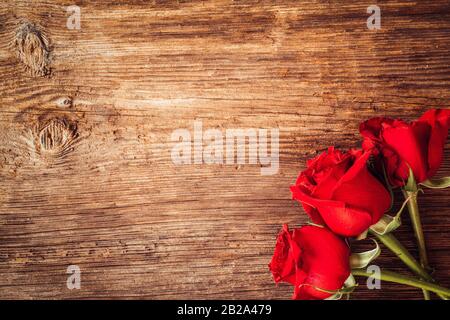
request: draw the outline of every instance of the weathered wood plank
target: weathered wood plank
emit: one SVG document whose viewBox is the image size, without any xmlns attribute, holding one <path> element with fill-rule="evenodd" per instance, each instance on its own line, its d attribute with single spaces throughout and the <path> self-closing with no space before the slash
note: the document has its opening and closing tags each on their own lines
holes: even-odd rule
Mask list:
<svg viewBox="0 0 450 320">
<path fill-rule="evenodd" d="M 0 298 L 289 298 L 291 293 L 287 286 L 275 287 L 267 270 L 276 235 L 282 223 L 300 224 L 306 222 L 306 216 L 290 198 L 289 188 L 307 158 L 333 144 L 345 148 L 358 145 L 358 123 L 371 116 L 383 115 L 413 119 L 430 107 L 450 108 L 450 4 L 446 1 L 423 2 L 393 1 L 382 5 L 382 29 L 374 32 L 366 28 L 368 2 L 355 1 L 350 4 L 315 1 L 213 1 L 128 1 L 112 4 L 107 1 L 81 1 L 81 30 L 66 29 L 66 1 L 17 1 L 0 3 Z M 280 169 L 277 175 L 261 176 L 259 165 L 205 165 L 175 166 L 170 159 L 172 131 L 183 127 L 192 130 L 194 120 L 202 120 L 204 128 L 280 128 Z M 449 191 L 427 191 L 421 200 L 431 263 L 436 269 L 436 279 L 449 286 Z M 421 291 L 385 284 L 382 291 L 359 288 L 354 298 L 421 298 Z M 66 289 L 66 267 L 72 263 L 81 266 L 82 281 L 81 290 Z M 398 235 L 408 248 L 415 248 L 408 219 Z M 405 269 L 386 251 L 379 264 L 397 270 Z M 442 174 L 450 173 L 448 144 Z"/>
</svg>

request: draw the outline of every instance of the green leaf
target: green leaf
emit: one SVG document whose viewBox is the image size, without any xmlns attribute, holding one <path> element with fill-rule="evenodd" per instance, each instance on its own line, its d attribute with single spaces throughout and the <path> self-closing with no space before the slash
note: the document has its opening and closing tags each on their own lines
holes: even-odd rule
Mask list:
<svg viewBox="0 0 450 320">
<path fill-rule="evenodd" d="M 445 188 L 450 187 L 450 177 L 442 177 L 444 178 L 434 179 L 430 179 L 423 181 L 423 182 L 419 184 L 429 188 L 436 189 L 441 189 Z"/>
<path fill-rule="evenodd" d="M 381 251 L 381 250 L 377 242 L 373 239 L 374 242 L 376 246 L 374 249 L 365 252 L 359 253 L 353 253 L 350 257 L 350 265 L 352 269 L 359 269 L 364 268 L 380 255 Z"/>
</svg>

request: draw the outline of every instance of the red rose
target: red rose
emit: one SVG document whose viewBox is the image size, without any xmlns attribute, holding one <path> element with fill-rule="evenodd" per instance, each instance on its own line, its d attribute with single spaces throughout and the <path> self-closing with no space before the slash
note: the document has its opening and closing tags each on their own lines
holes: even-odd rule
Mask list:
<svg viewBox="0 0 450 320">
<path fill-rule="evenodd" d="M 368 171 L 367 164 L 370 153 L 359 150 L 351 150 L 345 153 L 330 147 L 328 151 L 307 162 L 307 169 L 302 172 L 298 178 L 295 185 L 291 187 L 293 198 L 301 202 L 305 210 L 314 223 L 328 226 L 333 232 L 345 236 L 357 236 L 376 223 L 389 208 L 391 203 L 391 196 L 384 186 Z"/>
<path fill-rule="evenodd" d="M 364 138 L 363 145 L 363 149 L 368 150 L 374 150 L 374 153 L 379 154 L 382 160 L 391 184 L 397 186 L 403 186 L 409 178 L 409 166 L 412 170 L 415 178 L 417 182 L 421 182 L 433 176 L 439 168 L 441 164 L 443 155 L 443 150 L 450 125 L 450 110 L 432 109 L 422 115 L 419 120 L 408 123 L 401 120 L 396 120 L 384 118 L 374 118 L 364 122 L 360 126 L 360 132 Z"/>
<path fill-rule="evenodd" d="M 338 290 L 342 288 L 346 280 L 350 274 L 350 266 L 349 262 L 350 250 L 344 241 L 327 229 L 315 226 L 306 226 L 289 231 L 287 225 L 284 225 L 282 230 L 278 236 L 274 254 L 269 266 L 276 283 L 281 282 L 286 282 L 294 285 L 294 292 L 293 299 L 300 299 L 304 300 L 317 299 L 324 299 L 332 295 L 320 290 Z"/>
</svg>

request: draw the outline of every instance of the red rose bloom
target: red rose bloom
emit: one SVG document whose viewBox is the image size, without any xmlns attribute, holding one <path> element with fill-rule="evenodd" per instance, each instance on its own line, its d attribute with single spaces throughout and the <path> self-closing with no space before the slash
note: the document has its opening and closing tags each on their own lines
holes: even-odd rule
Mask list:
<svg viewBox="0 0 450 320">
<path fill-rule="evenodd" d="M 440 166 L 442 161 L 444 146 L 450 125 L 450 110 L 432 109 L 422 115 L 419 120 L 408 123 L 401 120 L 396 120 L 384 118 L 374 118 L 364 122 L 360 126 L 360 132 L 364 138 L 363 145 L 363 149 L 368 150 L 373 150 L 374 153 L 380 155 L 379 159 L 383 161 L 387 174 L 391 184 L 397 186 L 404 186 L 409 176 L 409 166 L 412 170 L 415 178 L 418 183 L 432 177 L 436 173 Z"/>
<path fill-rule="evenodd" d="M 332 294 L 319 290 L 338 290 L 342 288 L 346 280 L 350 274 L 350 266 L 349 262 L 350 250 L 346 243 L 340 238 L 327 229 L 315 226 L 306 226 L 289 231 L 287 225 L 284 225 L 282 230 L 278 236 L 274 254 L 269 266 L 276 283 L 281 282 L 286 282 L 294 285 L 294 292 L 293 299 L 309 300 L 314 299 L 324 299 L 330 297 Z"/>
<path fill-rule="evenodd" d="M 349 237 L 357 236 L 376 223 L 389 208 L 391 203 L 391 196 L 382 183 L 370 173 L 366 164 L 371 153 L 360 150 L 351 150 L 345 153 L 330 147 L 328 151 L 307 162 L 307 169 L 302 172 L 298 178 L 295 185 L 291 187 L 293 198 L 301 202 L 305 210 L 314 223 L 328 226 L 334 232 L 340 235 Z"/>
</svg>

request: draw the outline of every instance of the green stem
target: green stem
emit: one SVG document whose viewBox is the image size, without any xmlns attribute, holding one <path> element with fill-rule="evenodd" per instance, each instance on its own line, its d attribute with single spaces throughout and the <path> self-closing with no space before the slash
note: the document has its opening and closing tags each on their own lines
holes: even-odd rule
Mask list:
<svg viewBox="0 0 450 320">
<path fill-rule="evenodd" d="M 409 252 L 395 237 L 392 233 L 381 235 L 369 229 L 369 232 L 373 235 L 379 240 L 403 262 L 407 266 L 417 275 L 426 280 L 434 283 L 434 280 L 420 264 Z M 447 299 L 447 297 L 440 295 L 441 299 Z M 424 298 L 427 299 L 427 296 L 424 295 Z"/>
<path fill-rule="evenodd" d="M 420 216 L 417 199 L 417 195 L 418 191 L 410 191 L 402 190 L 405 199 L 411 198 L 410 199 L 407 204 L 408 209 L 410 216 L 411 221 L 414 231 L 418 247 L 420 260 L 421 265 L 426 269 L 424 270 L 430 270 L 429 266 L 425 242 L 422 225 L 420 218 Z M 429 300 L 429 294 L 424 290 L 424 295 L 427 300 Z"/>
<path fill-rule="evenodd" d="M 381 235 L 369 229 L 369 232 L 373 235 L 379 240 L 390 250 L 406 264 L 414 273 L 428 281 L 432 281 L 431 277 L 426 271 L 419 263 L 408 251 L 395 237 L 392 233 Z"/>
<path fill-rule="evenodd" d="M 361 269 L 355 269 L 351 271 L 354 276 L 358 276 L 373 277 L 380 280 L 385 281 L 408 285 L 419 288 L 424 290 L 431 291 L 444 296 L 450 296 L 450 290 L 446 288 L 440 286 L 433 283 L 428 282 L 411 277 L 410 277 L 386 270 L 382 271 L 379 275 L 372 273 L 367 272 Z"/>
<path fill-rule="evenodd" d="M 420 260 L 422 265 L 425 269 L 429 269 L 428 257 L 427 257 L 425 241 L 419 211 L 417 200 L 417 192 L 406 191 L 404 189 L 403 192 L 405 199 L 410 198 L 407 205 L 411 220 L 417 241 L 419 252 Z"/>
</svg>

